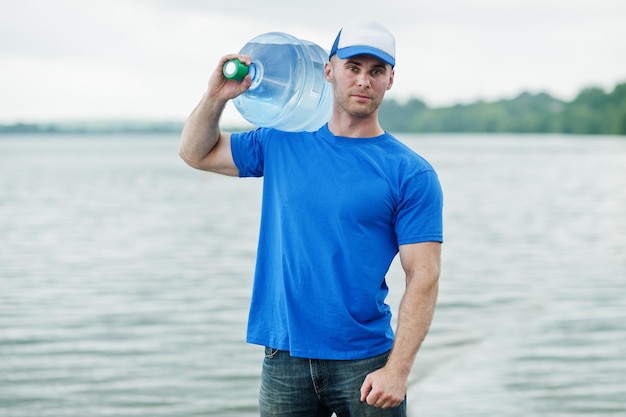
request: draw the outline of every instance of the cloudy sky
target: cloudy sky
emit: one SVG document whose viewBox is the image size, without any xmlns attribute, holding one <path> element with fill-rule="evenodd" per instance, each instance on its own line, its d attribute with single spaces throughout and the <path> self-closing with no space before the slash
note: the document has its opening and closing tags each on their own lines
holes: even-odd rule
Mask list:
<svg viewBox="0 0 626 417">
<path fill-rule="evenodd" d="M 614 0 L 254 0 L 3 0 L 0 9 L 0 123 L 47 121 L 130 119 L 153 120 L 178 120 L 186 118 L 204 91 L 209 75 L 222 55 L 237 51 L 251 38 L 265 32 L 280 31 L 317 43 L 328 50 L 342 24 L 352 20 L 379 20 L 396 34 L 398 59 L 395 84 L 388 96 L 400 99 L 418 97 L 434 107 L 457 103 L 513 97 L 523 91 L 544 91 L 569 101 L 584 86 L 599 86 L 609 91 L 617 83 L 626 82 L 626 0 Z M 231 106 L 224 118 L 238 119 Z"/>
</svg>

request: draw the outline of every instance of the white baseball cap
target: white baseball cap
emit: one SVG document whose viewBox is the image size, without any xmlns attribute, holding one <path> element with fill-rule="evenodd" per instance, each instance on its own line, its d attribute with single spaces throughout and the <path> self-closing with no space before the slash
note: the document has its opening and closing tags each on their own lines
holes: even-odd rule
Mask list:
<svg viewBox="0 0 626 417">
<path fill-rule="evenodd" d="M 375 21 L 367 22 L 352 22 L 345 25 L 340 31 L 335 40 L 330 52 L 329 59 L 336 53 L 340 59 L 345 59 L 354 56 L 364 54 L 373 55 L 390 64 L 392 67 L 395 66 L 395 39 L 392 33 L 381 24 Z"/>
</svg>

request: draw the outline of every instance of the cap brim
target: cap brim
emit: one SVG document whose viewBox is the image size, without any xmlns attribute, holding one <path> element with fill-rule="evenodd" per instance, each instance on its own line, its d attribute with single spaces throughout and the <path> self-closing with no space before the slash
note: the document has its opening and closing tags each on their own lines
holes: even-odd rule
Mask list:
<svg viewBox="0 0 626 417">
<path fill-rule="evenodd" d="M 379 49 L 367 46 L 352 46 L 343 48 L 337 50 L 337 56 L 342 59 L 346 59 L 354 56 L 361 55 L 372 55 L 384 61 L 392 66 L 395 66 L 395 59 L 388 54 L 383 51 Z"/>
</svg>

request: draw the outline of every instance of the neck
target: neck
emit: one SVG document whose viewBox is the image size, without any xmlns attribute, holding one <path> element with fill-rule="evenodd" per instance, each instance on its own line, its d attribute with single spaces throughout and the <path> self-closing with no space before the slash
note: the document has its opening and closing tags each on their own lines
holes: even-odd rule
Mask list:
<svg viewBox="0 0 626 417">
<path fill-rule="evenodd" d="M 366 138 L 375 137 L 383 134 L 384 130 L 380 127 L 376 114 L 366 118 L 348 117 L 342 117 L 337 114 L 333 114 L 328 124 L 329 131 L 336 136 L 340 136 L 354 138 Z"/>
</svg>

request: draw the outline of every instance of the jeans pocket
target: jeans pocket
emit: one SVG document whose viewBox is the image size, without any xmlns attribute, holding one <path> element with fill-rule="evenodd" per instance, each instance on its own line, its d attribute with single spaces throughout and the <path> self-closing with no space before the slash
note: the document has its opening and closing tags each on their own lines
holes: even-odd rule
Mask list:
<svg viewBox="0 0 626 417">
<path fill-rule="evenodd" d="M 271 359 L 277 355 L 279 351 L 278 349 L 273 348 L 269 347 L 265 347 L 265 358 L 267 359 Z"/>
</svg>

